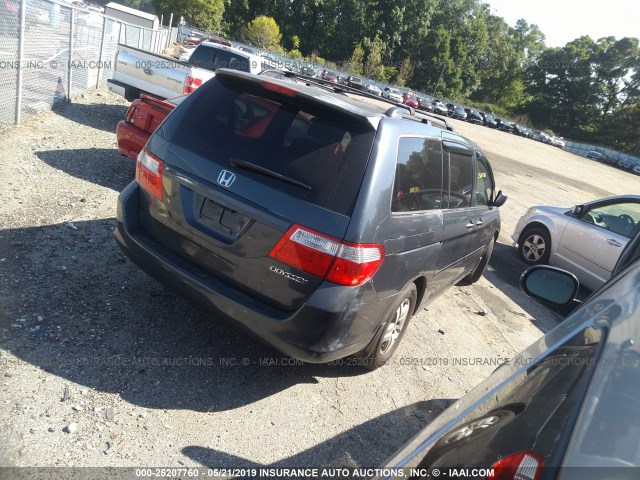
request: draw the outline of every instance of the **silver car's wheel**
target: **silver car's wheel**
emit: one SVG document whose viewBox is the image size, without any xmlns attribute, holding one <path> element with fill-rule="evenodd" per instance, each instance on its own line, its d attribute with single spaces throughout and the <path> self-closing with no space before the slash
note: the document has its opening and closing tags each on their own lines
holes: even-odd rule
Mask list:
<svg viewBox="0 0 640 480">
<path fill-rule="evenodd" d="M 524 231 L 520 238 L 518 252 L 522 260 L 529 264 L 542 264 L 547 262 L 549 258 L 551 244 L 549 232 L 543 228 L 532 228 Z"/>
</svg>

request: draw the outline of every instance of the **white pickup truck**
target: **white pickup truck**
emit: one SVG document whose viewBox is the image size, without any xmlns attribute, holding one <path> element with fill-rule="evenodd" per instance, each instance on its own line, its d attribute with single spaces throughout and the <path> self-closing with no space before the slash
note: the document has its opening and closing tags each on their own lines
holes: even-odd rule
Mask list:
<svg viewBox="0 0 640 480">
<path fill-rule="evenodd" d="M 203 42 L 197 46 L 187 62 L 183 62 L 170 57 L 148 52 L 134 47 L 119 45 L 117 52 L 113 78 L 107 81 L 109 90 L 124 97 L 130 101 L 137 99 L 142 92 L 158 98 L 165 99 L 191 92 L 214 76 L 216 68 L 227 68 L 258 74 L 262 69 L 262 58 L 243 51 L 215 43 Z"/>
</svg>

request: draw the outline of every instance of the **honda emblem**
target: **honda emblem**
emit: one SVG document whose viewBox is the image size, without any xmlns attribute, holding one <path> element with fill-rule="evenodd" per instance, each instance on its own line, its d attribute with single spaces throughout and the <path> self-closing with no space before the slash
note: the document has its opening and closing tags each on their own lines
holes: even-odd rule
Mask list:
<svg viewBox="0 0 640 480">
<path fill-rule="evenodd" d="M 217 179 L 217 183 L 226 188 L 230 187 L 233 182 L 235 181 L 236 177 L 232 172 L 226 170 L 222 170 L 219 175 Z"/>
</svg>

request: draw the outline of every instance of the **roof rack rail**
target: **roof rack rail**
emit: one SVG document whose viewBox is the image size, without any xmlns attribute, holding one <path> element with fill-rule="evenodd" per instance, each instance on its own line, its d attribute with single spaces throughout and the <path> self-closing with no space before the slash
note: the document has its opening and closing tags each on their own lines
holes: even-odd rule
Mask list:
<svg viewBox="0 0 640 480">
<path fill-rule="evenodd" d="M 416 111 L 413 107 L 387 99 L 383 97 L 345 85 L 341 85 L 330 81 L 300 74 L 290 71 L 286 71 L 274 69 L 269 69 L 262 72 L 269 71 L 273 71 L 281 74 L 288 78 L 298 78 L 305 81 L 308 85 L 311 84 L 330 90 L 336 93 L 348 93 L 368 98 L 387 103 L 394 106 L 385 112 L 385 115 L 391 117 L 402 117 L 409 115 L 420 121 L 431 118 L 443 123 L 446 129 L 450 131 L 454 131 L 445 118 L 426 112 L 419 110 Z"/>
</svg>

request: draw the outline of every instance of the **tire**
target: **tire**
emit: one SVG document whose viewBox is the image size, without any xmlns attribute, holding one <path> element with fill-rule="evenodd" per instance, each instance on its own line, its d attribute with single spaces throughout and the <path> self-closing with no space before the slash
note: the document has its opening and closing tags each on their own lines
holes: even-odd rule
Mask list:
<svg viewBox="0 0 640 480">
<path fill-rule="evenodd" d="M 470 285 L 475 283 L 482 277 L 491 257 L 496 242 L 495 238 L 492 238 L 491 242 L 490 242 L 478 263 L 471 273 L 462 279 L 460 283 L 466 285 Z"/>
<path fill-rule="evenodd" d="M 401 292 L 398 300 L 388 314 L 380 336 L 377 341 L 375 347 L 367 357 L 364 364 L 368 369 L 373 370 L 387 364 L 389 360 L 397 348 L 405 332 L 416 307 L 417 291 L 415 284 L 412 283 Z"/>
<path fill-rule="evenodd" d="M 521 235 L 518 242 L 518 255 L 524 262 L 530 265 L 534 265 L 547 264 L 550 256 L 551 242 L 550 234 L 546 228 L 542 227 L 531 227 L 525 229 Z"/>
</svg>

